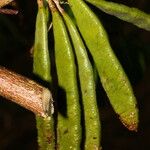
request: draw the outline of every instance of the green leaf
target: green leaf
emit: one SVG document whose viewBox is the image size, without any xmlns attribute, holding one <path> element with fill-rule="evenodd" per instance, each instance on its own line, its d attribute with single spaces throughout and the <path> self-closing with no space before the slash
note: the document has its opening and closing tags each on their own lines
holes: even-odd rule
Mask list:
<svg viewBox="0 0 150 150">
<path fill-rule="evenodd" d="M 136 8 L 131 8 L 122 4 L 118 4 L 113 2 L 109 2 L 101 0 L 85 0 L 88 2 L 92 4 L 100 9 L 106 13 L 111 15 L 115 16 L 120 19 L 131 23 L 139 27 L 140 28 L 144 29 L 148 31 L 150 31 L 150 15 L 143 12 Z"/>
</svg>

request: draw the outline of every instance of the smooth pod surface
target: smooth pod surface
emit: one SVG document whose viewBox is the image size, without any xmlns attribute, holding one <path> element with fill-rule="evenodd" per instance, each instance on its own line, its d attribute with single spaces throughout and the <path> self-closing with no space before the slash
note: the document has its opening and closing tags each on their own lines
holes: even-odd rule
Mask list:
<svg viewBox="0 0 150 150">
<path fill-rule="evenodd" d="M 33 61 L 33 70 L 34 74 L 38 75 L 40 78 L 46 81 L 47 81 L 51 80 L 50 69 L 50 60 L 48 46 L 48 32 L 47 21 L 48 23 L 47 17 L 47 13 L 46 9 L 43 5 L 38 7 L 38 12 L 36 20 L 35 40 L 34 44 Z"/>
</svg>

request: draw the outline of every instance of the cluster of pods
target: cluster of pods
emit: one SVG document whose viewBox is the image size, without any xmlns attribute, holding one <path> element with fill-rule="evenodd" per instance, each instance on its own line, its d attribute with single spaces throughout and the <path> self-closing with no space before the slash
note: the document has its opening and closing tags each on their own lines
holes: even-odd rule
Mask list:
<svg viewBox="0 0 150 150">
<path fill-rule="evenodd" d="M 103 87 L 114 110 L 117 114 L 124 125 L 130 130 L 137 130 L 138 124 L 138 110 L 136 106 L 136 100 L 129 81 L 120 63 L 114 53 L 110 45 L 107 34 L 99 18 L 93 12 L 85 1 L 81 0 L 68 0 L 67 2 L 61 2 L 57 0 L 38 0 L 38 12 L 36 20 L 36 25 L 34 49 L 33 60 L 33 72 L 45 81 L 46 81 L 53 85 L 54 79 L 55 77 L 57 80 L 57 87 L 54 88 L 59 96 L 54 99 L 55 106 L 54 110 L 55 114 L 45 118 L 37 117 L 38 138 L 40 147 L 43 149 L 52 149 L 69 150 L 73 149 L 77 150 L 83 147 L 87 150 L 96 150 L 101 149 L 101 127 L 99 109 L 97 104 L 96 91 L 96 82 L 94 76 L 94 68 L 90 58 L 91 56 Z M 120 15 L 116 16 L 131 22 L 140 27 L 149 30 L 149 26 L 144 25 L 149 23 L 149 19 L 143 19 L 146 23 L 141 24 L 136 22 L 135 23 L 134 14 L 139 13 L 138 17 L 142 18 L 145 14 L 143 16 L 142 12 L 136 10 L 131 14 L 127 14 L 129 17 L 121 15 L 121 10 L 123 14 L 129 8 L 118 4 L 111 3 L 112 7 L 108 7 L 110 3 L 103 0 L 86 0 L 89 2 L 108 13 L 115 12 Z M 53 29 L 54 44 L 48 42 L 48 31 L 52 32 Z M 49 29 L 49 18 L 51 18 L 52 26 L 50 30 Z M 49 44 L 54 45 L 54 50 L 50 51 Z M 57 68 L 54 74 L 54 77 L 52 76 L 53 68 Z M 117 9 L 124 7 L 126 9 Z"/>
</svg>

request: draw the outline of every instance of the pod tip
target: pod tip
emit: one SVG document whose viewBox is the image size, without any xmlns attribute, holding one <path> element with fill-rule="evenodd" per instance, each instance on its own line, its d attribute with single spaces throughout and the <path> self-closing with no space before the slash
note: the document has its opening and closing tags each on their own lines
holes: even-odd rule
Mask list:
<svg viewBox="0 0 150 150">
<path fill-rule="evenodd" d="M 138 117 L 137 112 L 131 112 L 133 113 L 130 112 L 129 114 L 127 113 L 122 114 L 120 117 L 120 119 L 124 126 L 130 130 L 130 131 L 134 131 L 137 132 L 138 126 Z"/>
</svg>

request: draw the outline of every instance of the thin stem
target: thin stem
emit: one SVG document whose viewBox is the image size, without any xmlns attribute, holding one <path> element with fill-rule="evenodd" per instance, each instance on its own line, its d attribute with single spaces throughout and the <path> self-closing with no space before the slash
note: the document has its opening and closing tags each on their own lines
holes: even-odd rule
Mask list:
<svg viewBox="0 0 150 150">
<path fill-rule="evenodd" d="M 0 14 L 5 14 L 14 15 L 18 14 L 18 11 L 17 10 L 9 9 L 0 9 Z"/>
<path fill-rule="evenodd" d="M 64 11 L 62 7 L 61 8 L 59 0 L 53 0 L 53 1 L 55 4 L 58 10 L 62 13 Z"/>
<path fill-rule="evenodd" d="M 37 0 L 38 7 L 43 7 L 43 0 Z"/>
<path fill-rule="evenodd" d="M 58 9 L 60 13 L 63 13 L 64 11 L 62 7 L 61 8 L 59 0 L 47 0 L 48 3 L 51 11 L 56 11 L 56 7 Z"/>
</svg>

